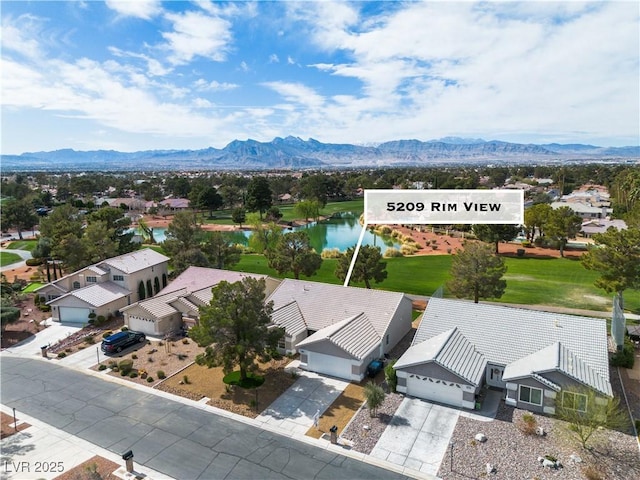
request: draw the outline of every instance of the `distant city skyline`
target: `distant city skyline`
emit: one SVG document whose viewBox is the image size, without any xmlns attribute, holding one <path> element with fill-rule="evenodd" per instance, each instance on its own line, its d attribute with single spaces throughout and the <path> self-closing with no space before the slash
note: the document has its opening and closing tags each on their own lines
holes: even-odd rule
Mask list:
<svg viewBox="0 0 640 480">
<path fill-rule="evenodd" d="M 329 143 L 369 144 L 401 139 L 429 140 L 449 136 L 524 143 L 579 143 L 606 146 L 639 145 L 640 139 L 640 12 L 636 2 L 352 2 L 176 2 L 107 0 L 103 1 L 36 2 L 2 2 L 1 63 L 2 154 L 11 154 L 62 149 L 137 151 L 141 150 L 222 148 L 234 139 L 266 141 L 289 135 Z"/>
</svg>

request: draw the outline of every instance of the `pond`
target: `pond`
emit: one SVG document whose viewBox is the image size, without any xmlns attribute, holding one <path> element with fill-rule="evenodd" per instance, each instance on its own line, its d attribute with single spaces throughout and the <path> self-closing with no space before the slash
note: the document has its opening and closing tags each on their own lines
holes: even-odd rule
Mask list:
<svg viewBox="0 0 640 480">
<path fill-rule="evenodd" d="M 311 223 L 305 226 L 288 228 L 283 232 L 298 231 L 306 231 L 313 247 L 319 253 L 326 249 L 338 248 L 341 252 L 356 245 L 362 228 L 358 221 L 359 215 L 351 212 L 345 212 L 323 221 Z M 378 235 L 367 229 L 363 239 L 363 245 L 372 245 L 380 247 L 383 254 L 390 246 L 399 249 L 400 245 L 389 238 Z M 244 230 L 230 233 L 233 241 L 240 244 L 247 245 L 248 239 L 251 235 L 251 231 Z M 157 227 L 153 229 L 155 241 L 160 243 L 166 239 L 165 228 Z M 141 233 L 139 229 L 135 229 L 136 235 Z"/>
</svg>

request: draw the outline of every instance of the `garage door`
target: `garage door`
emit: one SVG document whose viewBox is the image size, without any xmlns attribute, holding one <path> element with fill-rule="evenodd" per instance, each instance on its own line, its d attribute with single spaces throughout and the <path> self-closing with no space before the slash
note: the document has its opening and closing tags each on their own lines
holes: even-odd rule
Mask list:
<svg viewBox="0 0 640 480">
<path fill-rule="evenodd" d="M 307 366 L 308 370 L 327 375 L 349 380 L 351 379 L 351 361 L 341 358 L 309 351 L 307 351 Z"/>
<path fill-rule="evenodd" d="M 419 377 L 415 376 L 407 378 L 407 394 L 417 397 L 449 405 L 460 407 L 462 406 L 463 392 L 459 385 L 448 382 L 439 381 L 436 379 L 425 377 Z"/>
<path fill-rule="evenodd" d="M 68 323 L 79 323 L 84 324 L 88 323 L 90 310 L 86 308 L 68 307 L 59 307 L 59 317 L 61 322 Z"/>
</svg>

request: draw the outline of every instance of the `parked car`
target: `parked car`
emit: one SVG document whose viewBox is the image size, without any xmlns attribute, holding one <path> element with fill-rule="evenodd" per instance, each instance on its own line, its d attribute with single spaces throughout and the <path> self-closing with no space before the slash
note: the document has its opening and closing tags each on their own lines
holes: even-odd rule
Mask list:
<svg viewBox="0 0 640 480">
<path fill-rule="evenodd" d="M 124 349 L 132 345 L 145 342 L 146 338 L 145 334 L 141 332 L 131 331 L 124 331 L 108 336 L 102 341 L 101 348 L 104 353 L 119 353 Z"/>
</svg>

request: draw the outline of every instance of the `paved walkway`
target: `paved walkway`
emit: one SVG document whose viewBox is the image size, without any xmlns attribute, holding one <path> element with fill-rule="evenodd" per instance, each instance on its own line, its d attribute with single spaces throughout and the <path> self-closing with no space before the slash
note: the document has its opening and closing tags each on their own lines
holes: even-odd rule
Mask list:
<svg viewBox="0 0 640 480">
<path fill-rule="evenodd" d="M 47 480 L 52 479 L 97 455 L 122 466 L 117 472 L 125 479 L 124 462 L 120 456 L 52 426 L 22 412 L 18 412 L 16 416 L 19 424 L 26 423 L 31 426 L 3 440 L 1 444 L 2 450 L 0 461 L 0 478 L 8 480 L 26 480 L 34 478 Z M 147 480 L 169 480 L 172 478 L 137 464 L 134 457 L 134 471 L 145 476 Z M 12 409 L 0 404 L 0 410 L 9 415 L 13 415 Z"/>
<path fill-rule="evenodd" d="M 31 252 L 26 250 L 12 249 L 0 249 L 0 251 L 7 253 L 12 253 L 16 254 L 20 256 L 22 260 L 11 264 L 0 267 L 0 271 L 4 272 L 9 271 L 13 269 L 22 267 L 26 265 L 26 260 L 32 258 Z"/>
<path fill-rule="evenodd" d="M 285 431 L 304 435 L 313 424 L 315 414 L 321 415 L 344 390 L 349 382 L 333 378 L 318 375 L 312 372 L 297 370 L 300 377 L 290 388 L 270 405 L 256 420 L 264 424 L 276 427 Z"/>
</svg>

